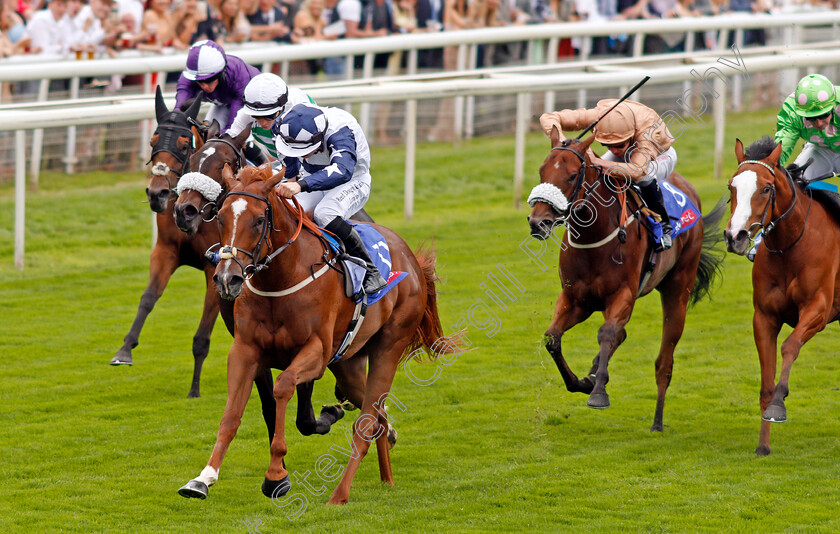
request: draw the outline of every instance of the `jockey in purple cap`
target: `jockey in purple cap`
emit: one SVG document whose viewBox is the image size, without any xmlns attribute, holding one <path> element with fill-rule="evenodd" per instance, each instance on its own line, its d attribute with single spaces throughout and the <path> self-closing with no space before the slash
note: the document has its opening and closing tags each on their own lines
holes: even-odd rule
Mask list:
<svg viewBox="0 0 840 534">
<path fill-rule="evenodd" d="M 249 81 L 261 72 L 236 56 L 226 55 L 222 47 L 212 40 L 197 41 L 189 50 L 186 66 L 177 83 L 176 107 L 180 107 L 186 101 L 198 95 L 199 91 L 205 91 L 204 100 L 214 104 L 204 119 L 211 123 L 214 119 L 220 124 L 222 134 L 230 127 L 237 113 L 243 107 L 243 93 Z"/>
</svg>

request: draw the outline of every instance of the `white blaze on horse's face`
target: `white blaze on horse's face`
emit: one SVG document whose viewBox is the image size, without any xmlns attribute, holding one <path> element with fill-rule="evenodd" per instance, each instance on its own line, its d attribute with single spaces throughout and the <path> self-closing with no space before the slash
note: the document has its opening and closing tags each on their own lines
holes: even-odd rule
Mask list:
<svg viewBox="0 0 840 534">
<path fill-rule="evenodd" d="M 241 215 L 246 209 L 248 205 L 247 201 L 243 198 L 239 198 L 232 203 L 231 206 L 233 214 L 233 227 L 230 241 L 230 245 L 233 246 L 235 242 L 237 229 L 238 220 Z M 225 267 L 224 275 L 228 275 L 231 262 L 229 260 Z"/>
<path fill-rule="evenodd" d="M 205 161 L 211 156 L 215 153 L 215 148 L 211 147 L 207 147 L 203 152 L 203 156 L 201 159 L 199 163 L 198 169 L 199 173 Z"/>
<path fill-rule="evenodd" d="M 736 190 L 736 208 L 730 220 L 729 230 L 731 235 L 736 234 L 741 230 L 745 230 L 749 231 L 747 224 L 752 214 L 752 198 L 757 190 L 757 183 L 758 177 L 755 171 L 748 170 L 740 173 L 734 177 L 731 182 L 731 187 Z"/>
</svg>

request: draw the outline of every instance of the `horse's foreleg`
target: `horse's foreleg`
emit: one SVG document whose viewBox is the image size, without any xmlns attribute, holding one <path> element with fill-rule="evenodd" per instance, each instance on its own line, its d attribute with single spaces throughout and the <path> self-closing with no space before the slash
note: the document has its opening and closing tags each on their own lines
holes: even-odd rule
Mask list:
<svg viewBox="0 0 840 534">
<path fill-rule="evenodd" d="M 773 316 L 767 315 L 760 311 L 760 307 L 756 306 L 753 319 L 754 338 L 760 362 L 761 376 L 760 399 L 760 412 L 764 413 L 770 402 L 774 390 L 777 359 L 777 338 L 782 324 Z M 762 419 L 760 433 L 759 445 L 756 449 L 756 454 L 760 456 L 770 455 L 769 437 L 770 433 L 770 422 Z"/>
<path fill-rule="evenodd" d="M 261 403 L 261 410 L 268 431 L 269 443 L 273 440 L 275 428 L 276 416 L 276 402 L 274 397 L 273 388 L 274 381 L 272 375 L 271 368 L 267 368 L 258 373 L 254 380 Z"/>
<path fill-rule="evenodd" d="M 147 317 L 162 294 L 172 274 L 178 266 L 177 256 L 161 245 L 156 245 L 151 255 L 150 266 L 150 277 L 149 282 L 141 298 L 136 316 L 129 331 L 124 338 L 124 344 L 110 361 L 111 365 L 133 365 L 132 350 L 138 345 L 140 333 Z"/>
<path fill-rule="evenodd" d="M 763 420 L 771 422 L 786 422 L 786 412 L 784 401 L 789 392 L 789 377 L 793 363 L 797 358 L 802 346 L 816 334 L 825 327 L 825 320 L 827 301 L 824 295 L 816 294 L 806 307 L 800 310 L 798 323 L 791 333 L 782 344 L 781 348 L 782 362 L 782 367 L 778 381 L 768 407 L 763 414 Z"/>
<path fill-rule="evenodd" d="M 200 378 L 202 366 L 209 352 L 210 338 L 217 317 L 219 313 L 219 297 L 215 284 L 212 279 L 213 271 L 205 271 L 207 285 L 206 290 L 202 315 L 198 328 L 193 339 L 194 373 L 191 388 L 187 397 L 200 397 Z"/>
<path fill-rule="evenodd" d="M 561 344 L 562 337 L 565 332 L 591 315 L 591 311 L 578 306 L 571 301 L 564 290 L 558 297 L 552 322 L 545 334 L 545 345 L 547 350 L 552 357 L 563 379 L 568 391 L 590 393 L 593 385 L 591 380 L 588 376 L 581 380 L 571 371 L 562 353 Z"/>
<path fill-rule="evenodd" d="M 609 380 L 608 367 L 609 360 L 617 348 L 626 338 L 625 326 L 629 320 L 632 313 L 635 296 L 630 289 L 623 289 L 616 299 L 609 303 L 604 313 L 605 323 L 599 328 L 598 335 L 599 350 L 598 359 L 598 367 L 594 387 L 587 402 L 587 406 L 601 409 L 609 407 L 610 403 L 605 387 Z"/>
<path fill-rule="evenodd" d="M 665 396 L 671 381 L 672 376 L 675 348 L 679 341 L 684 330 L 688 302 L 695 278 L 694 274 L 697 270 L 695 265 L 693 269 L 676 267 L 665 281 L 658 286 L 660 293 L 663 312 L 663 326 L 660 350 L 655 362 L 655 372 L 657 388 L 657 400 L 651 432 L 663 432 L 663 417 Z M 699 258 L 699 254 L 694 257 Z"/>
<path fill-rule="evenodd" d="M 220 467 L 227 450 L 237 431 L 251 392 L 251 388 L 258 369 L 258 352 L 256 348 L 246 346 L 234 340 L 228 359 L 227 373 L 228 393 L 225 409 L 219 427 L 216 443 L 206 466 L 200 475 L 178 490 L 183 497 L 191 497 L 206 498 L 208 491 L 208 487 L 217 481 Z"/>
<path fill-rule="evenodd" d="M 345 504 L 349 499 L 350 488 L 361 461 L 367 453 L 371 442 L 376 440 L 380 469 L 380 475 L 383 481 L 393 485 L 387 439 L 388 435 L 388 425 L 385 410 L 385 400 L 390 390 L 399 362 L 399 357 L 410 340 L 410 336 L 402 338 L 393 343 L 384 336 L 377 341 L 377 347 L 371 349 L 371 354 L 365 394 L 359 417 L 354 424 L 350 458 L 340 481 L 327 504 Z"/>
<path fill-rule="evenodd" d="M 274 395 L 276 403 L 276 413 L 275 432 L 270 449 L 271 457 L 270 464 L 261 488 L 264 495 L 270 498 L 276 498 L 285 495 L 291 488 L 288 472 L 284 464 L 284 458 L 287 453 L 287 446 L 285 438 L 285 420 L 287 407 L 296 389 L 299 385 L 308 383 L 320 377 L 323 371 L 322 367 L 325 356 L 322 343 L 318 337 L 312 337 L 295 356 L 288 368 L 277 377 L 274 387 Z M 299 399 L 301 404 L 307 403 L 311 412 L 311 400 Z M 303 388 L 305 395 L 308 388 Z M 307 392 L 311 395 L 311 388 Z"/>
</svg>

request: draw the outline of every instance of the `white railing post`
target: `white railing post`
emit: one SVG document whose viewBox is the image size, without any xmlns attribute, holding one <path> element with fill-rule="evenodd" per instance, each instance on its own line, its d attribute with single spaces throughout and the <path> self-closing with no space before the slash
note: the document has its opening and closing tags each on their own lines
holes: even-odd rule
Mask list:
<svg viewBox="0 0 840 534">
<path fill-rule="evenodd" d="M 726 89 L 724 82 L 720 76 L 715 76 L 713 84 L 714 90 L 719 96 L 713 100 L 713 111 L 715 126 L 714 153 L 714 177 L 719 180 L 722 176 L 722 168 L 725 132 L 726 104 Z"/>
<path fill-rule="evenodd" d="M 414 205 L 414 198 L 416 163 L 417 108 L 417 100 L 407 100 L 406 105 L 405 130 L 405 147 L 406 151 L 405 160 L 404 193 L 404 219 L 409 220 L 413 219 Z M 408 73 L 413 76 L 417 71 L 417 62 L 418 52 L 416 48 L 409 49 L 408 64 Z"/>
<path fill-rule="evenodd" d="M 582 37 L 581 42 L 579 56 L 581 62 L 587 61 L 591 51 L 591 45 L 592 41 L 591 37 Z M 587 105 L 587 89 L 579 89 L 577 96 L 577 108 L 585 108 Z"/>
<path fill-rule="evenodd" d="M 363 132 L 370 132 L 371 116 L 371 104 L 368 102 L 363 102 L 360 107 L 359 122 Z M 375 57 L 373 53 L 369 52 L 364 55 L 363 68 L 363 79 L 369 79 L 373 78 L 374 60 Z"/>
<path fill-rule="evenodd" d="M 77 130 L 75 125 L 67 127 L 67 136 L 64 162 L 65 164 L 65 174 L 73 174 L 74 170 L 74 166 L 78 161 L 76 154 L 76 144 Z M 70 99 L 77 99 L 79 96 L 79 91 L 80 79 L 77 77 L 73 77 L 70 82 Z"/>
<path fill-rule="evenodd" d="M 733 76 L 732 91 L 732 107 L 733 111 L 742 111 L 742 105 L 743 81 L 741 76 Z M 739 51 L 744 49 L 745 31 L 742 29 L 738 29 L 735 34 L 735 45 Z"/>
<path fill-rule="evenodd" d="M 24 270 L 25 234 L 25 191 L 26 187 L 25 178 L 25 152 L 26 134 L 25 130 L 17 130 L 15 133 L 15 158 L 16 162 L 15 171 L 15 228 L 14 263 L 16 268 L 20 270 Z"/>
<path fill-rule="evenodd" d="M 475 95 L 470 95 L 466 97 L 465 122 L 465 139 L 472 139 L 474 132 Z M 477 69 L 478 53 L 478 45 L 473 44 L 469 46 L 468 57 L 468 68 L 471 70 Z M 485 56 L 485 67 L 489 59 Z"/>
<path fill-rule="evenodd" d="M 453 124 L 454 140 L 457 145 L 463 138 L 464 114 L 464 109 L 465 105 L 464 96 L 457 96 L 454 101 Z M 467 45 L 463 44 L 458 46 L 456 71 L 464 71 L 466 67 L 468 52 Z"/>
<path fill-rule="evenodd" d="M 520 205 L 524 180 L 525 139 L 527 130 L 528 112 L 528 93 L 517 93 L 517 99 L 515 133 L 515 151 L 514 172 L 513 195 L 513 205 L 515 209 L 519 209 Z"/>
<path fill-rule="evenodd" d="M 43 147 L 44 130 L 40 128 L 34 130 L 32 138 L 30 169 L 30 180 L 32 184 L 38 186 Z M 47 100 L 50 82 L 49 78 L 40 80 L 37 102 L 42 102 Z"/>
<path fill-rule="evenodd" d="M 546 64 L 556 64 L 558 60 L 559 46 L 559 38 L 553 37 L 548 40 L 548 48 L 546 56 Z M 544 108 L 545 113 L 555 111 L 555 92 L 550 90 L 545 93 Z"/>
</svg>

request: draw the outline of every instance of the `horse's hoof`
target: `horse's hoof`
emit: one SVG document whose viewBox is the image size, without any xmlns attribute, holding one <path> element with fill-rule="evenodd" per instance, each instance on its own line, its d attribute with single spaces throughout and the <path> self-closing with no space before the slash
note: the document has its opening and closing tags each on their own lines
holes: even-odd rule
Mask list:
<svg viewBox="0 0 840 534">
<path fill-rule="evenodd" d="M 591 394 L 594 388 L 595 382 L 595 378 L 593 374 L 589 376 L 585 377 L 578 383 L 579 387 L 579 391 L 585 394 Z"/>
<path fill-rule="evenodd" d="M 207 485 L 200 481 L 193 479 L 178 490 L 178 494 L 187 498 L 193 498 L 206 499 L 209 490 Z"/>
<path fill-rule="evenodd" d="M 784 406 L 770 404 L 763 413 L 762 418 L 765 421 L 771 422 L 778 423 L 786 422 L 786 410 Z"/>
<path fill-rule="evenodd" d="M 133 365 L 133 360 L 131 354 L 127 352 L 123 351 L 119 351 L 110 361 L 110 365 L 114 366 L 125 365 L 129 366 Z"/>
<path fill-rule="evenodd" d="M 654 423 L 649 431 L 654 432 L 663 432 L 663 425 L 660 423 Z"/>
<path fill-rule="evenodd" d="M 608 394 L 604 393 L 592 393 L 587 401 L 587 406 L 591 408 L 600 409 L 604 409 L 610 406 L 609 398 Z"/>
<path fill-rule="evenodd" d="M 188 394 L 188 398 L 200 398 L 200 394 L 199 391 L 195 391 L 191 390 L 190 391 Z"/>
<path fill-rule="evenodd" d="M 769 446 L 761 445 L 757 447 L 755 452 L 757 456 L 766 456 L 770 455 L 771 452 Z"/>
<path fill-rule="evenodd" d="M 344 417 L 345 413 L 344 409 L 342 409 L 341 405 L 323 405 L 320 414 L 319 419 L 325 415 L 327 415 L 330 419 L 330 424 L 333 424 Z"/>
<path fill-rule="evenodd" d="M 397 432 L 389 423 L 388 437 L 387 435 L 388 445 L 388 450 L 392 449 L 396 444 L 397 440 Z"/>
<path fill-rule="evenodd" d="M 292 486 L 288 475 L 280 480 L 276 481 L 265 478 L 261 487 L 262 493 L 269 498 L 276 498 L 281 497 L 288 493 Z"/>
</svg>

